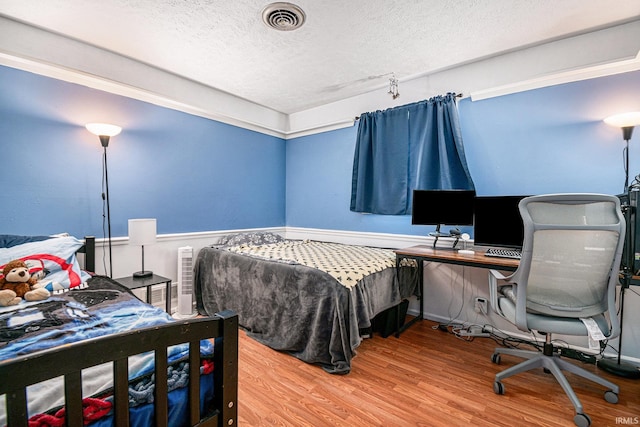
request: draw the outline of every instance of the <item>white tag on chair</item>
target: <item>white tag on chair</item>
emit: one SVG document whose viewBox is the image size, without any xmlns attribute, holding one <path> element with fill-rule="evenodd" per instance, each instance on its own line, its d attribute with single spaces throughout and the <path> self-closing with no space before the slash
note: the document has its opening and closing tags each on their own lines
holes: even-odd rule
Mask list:
<svg viewBox="0 0 640 427">
<path fill-rule="evenodd" d="M 607 338 L 605 336 L 593 318 L 579 318 L 584 324 L 587 329 L 588 333 L 589 341 L 589 348 L 592 350 L 597 350 L 600 348 L 599 341 Z"/>
</svg>

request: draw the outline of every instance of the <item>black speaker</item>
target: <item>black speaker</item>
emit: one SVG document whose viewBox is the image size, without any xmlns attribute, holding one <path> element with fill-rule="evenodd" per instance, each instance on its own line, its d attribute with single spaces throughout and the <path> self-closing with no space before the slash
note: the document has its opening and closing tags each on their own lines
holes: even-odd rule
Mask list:
<svg viewBox="0 0 640 427">
<path fill-rule="evenodd" d="M 379 333 L 384 339 L 396 332 L 398 327 L 402 327 L 404 325 L 409 305 L 409 300 L 402 300 L 399 304 L 380 313 L 373 319 L 372 326 L 373 332 Z M 395 323 L 399 320 L 399 324 Z"/>
<path fill-rule="evenodd" d="M 638 214 L 638 204 L 640 197 L 640 192 L 636 189 L 631 189 L 628 193 L 618 195 L 620 200 L 625 218 L 628 222 L 627 227 L 627 235 L 625 239 L 625 243 L 623 253 L 621 267 L 623 271 L 625 267 L 629 267 L 634 276 L 637 276 L 640 271 L 640 254 L 635 251 L 640 248 L 640 218 Z"/>
</svg>

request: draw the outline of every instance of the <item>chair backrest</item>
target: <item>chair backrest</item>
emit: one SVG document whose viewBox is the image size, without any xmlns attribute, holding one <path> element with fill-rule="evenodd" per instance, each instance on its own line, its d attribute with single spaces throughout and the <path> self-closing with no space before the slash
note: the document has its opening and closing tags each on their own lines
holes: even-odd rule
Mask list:
<svg viewBox="0 0 640 427">
<path fill-rule="evenodd" d="M 524 237 L 522 255 L 519 267 L 513 278 L 518 285 L 518 296 L 526 295 L 526 311 L 549 316 L 577 318 L 594 316 L 609 311 L 615 318 L 615 288 L 617 284 L 626 228 L 618 197 L 596 194 L 552 194 L 525 198 L 520 202 L 519 207 L 524 226 Z"/>
</svg>

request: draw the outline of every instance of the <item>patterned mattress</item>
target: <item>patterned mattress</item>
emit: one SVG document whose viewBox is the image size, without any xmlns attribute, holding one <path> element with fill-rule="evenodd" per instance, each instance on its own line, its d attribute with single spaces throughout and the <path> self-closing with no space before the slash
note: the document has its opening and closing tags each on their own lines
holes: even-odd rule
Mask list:
<svg viewBox="0 0 640 427">
<path fill-rule="evenodd" d="M 360 280 L 366 276 L 395 266 L 395 254 L 392 250 L 378 248 L 312 241 L 308 240 L 300 241 L 289 240 L 282 242 L 257 246 L 242 245 L 230 248 L 229 251 L 263 259 L 293 264 L 295 263 L 320 270 L 332 276 L 341 284 L 349 289 L 353 288 Z"/>
</svg>

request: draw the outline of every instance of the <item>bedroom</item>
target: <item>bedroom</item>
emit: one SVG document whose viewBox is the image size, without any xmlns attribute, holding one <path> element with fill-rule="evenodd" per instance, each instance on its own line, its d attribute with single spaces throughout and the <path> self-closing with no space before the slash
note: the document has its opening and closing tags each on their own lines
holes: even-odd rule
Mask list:
<svg viewBox="0 0 640 427">
<path fill-rule="evenodd" d="M 139 269 L 139 248 L 127 245 L 127 219 L 151 216 L 158 219 L 158 244 L 146 248 L 147 265 L 159 274 L 175 278 L 175 250 L 181 246 L 203 247 L 230 230 L 269 229 L 292 236 L 400 247 L 424 242 L 428 227 L 412 227 L 407 217 L 362 216 L 348 211 L 348 195 L 356 127 L 350 124 L 327 126 L 367 111 L 403 104 L 453 90 L 466 94 L 548 74 L 550 69 L 525 72 L 540 54 L 556 51 L 557 70 L 590 69 L 602 63 L 632 62 L 627 71 L 512 93 L 476 101 L 466 97 L 458 103 L 467 159 L 478 191 L 487 194 L 514 194 L 571 191 L 622 192 L 623 177 L 621 132 L 604 124 L 602 118 L 620 111 L 639 111 L 640 76 L 637 65 L 639 22 L 633 20 L 602 31 L 578 35 L 573 39 L 533 47 L 400 83 L 401 98 L 393 102 L 383 87 L 357 98 L 290 114 L 286 128 L 280 115 L 265 115 L 264 126 L 242 125 L 231 119 L 243 105 L 238 99 L 230 100 L 229 114 L 208 118 L 198 114 L 204 107 L 195 93 L 201 88 L 167 74 L 119 56 L 98 60 L 102 52 L 59 35 L 52 35 L 7 18 L 2 17 L 1 126 L 6 156 L 26 156 L 22 161 L 5 162 L 0 175 L 5 186 L 16 191 L 6 195 L 0 215 L 3 232 L 26 234 L 68 232 L 76 236 L 91 235 L 102 238 L 101 151 L 97 138 L 84 129 L 84 123 L 102 119 L 122 126 L 123 133 L 113 138 L 108 150 L 115 278 Z M 118 80 L 117 67 L 105 66 L 111 58 L 123 68 L 141 66 L 158 85 L 174 84 L 181 89 L 137 100 L 120 85 L 105 93 L 83 73 L 75 84 L 46 67 L 56 62 L 45 54 L 50 47 L 41 37 L 53 37 L 57 51 L 86 55 L 94 61 L 70 60 L 63 68 L 95 67 L 84 72 L 96 75 L 103 66 L 110 80 Z M 447 276 L 430 277 L 434 284 L 425 303 L 425 311 L 433 320 L 449 320 L 448 305 L 463 302 L 449 291 Z M 467 269 L 467 278 L 476 294 L 468 296 L 461 318 L 474 319 L 473 296 L 485 296 L 486 272 Z M 629 327 L 624 334 L 624 355 L 634 361 L 640 360 L 640 331 Z M 640 297 L 629 291 L 624 323 L 635 326 L 640 320 Z M 640 172 L 637 135 L 631 140 L 631 175 Z M 577 59 L 575 43 L 594 55 Z M 38 57 L 46 58 L 39 69 L 24 59 Z M 180 95 L 193 102 L 178 103 Z M 162 105 L 169 98 L 175 105 Z M 246 110 L 261 109 L 251 104 Z"/>
</svg>

